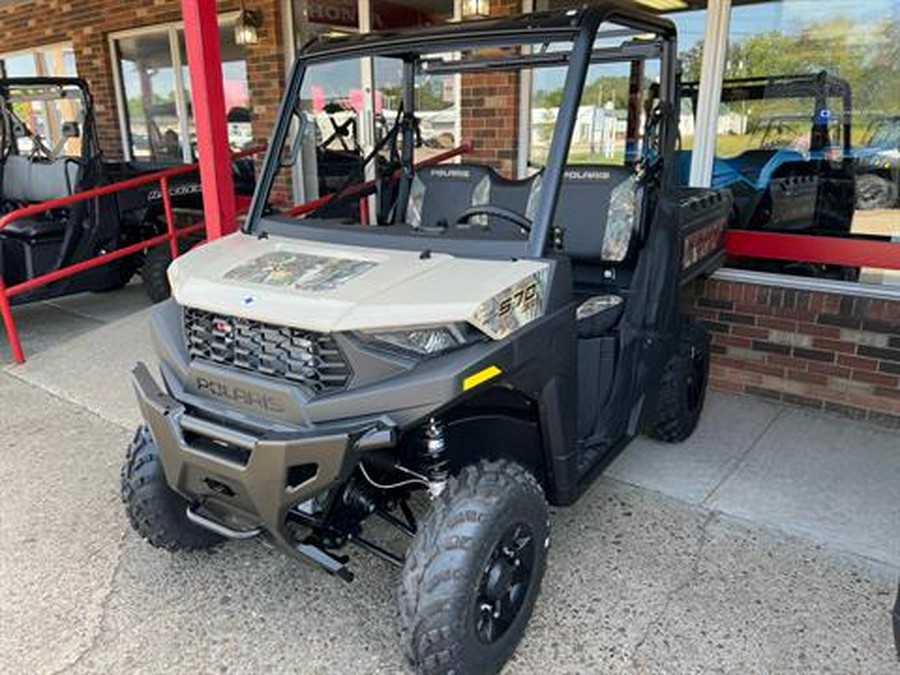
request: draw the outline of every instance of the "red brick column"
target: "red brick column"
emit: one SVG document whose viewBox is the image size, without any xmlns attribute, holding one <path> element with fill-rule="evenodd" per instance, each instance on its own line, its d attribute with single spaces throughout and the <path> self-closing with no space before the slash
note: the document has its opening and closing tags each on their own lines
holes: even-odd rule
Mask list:
<svg viewBox="0 0 900 675">
<path fill-rule="evenodd" d="M 868 298 L 817 291 L 808 291 L 712 279 L 696 283 L 683 298 L 686 311 L 701 320 L 713 333 L 712 386 L 719 389 L 746 393 L 894 427 L 900 429 L 900 301 Z"/>
</svg>

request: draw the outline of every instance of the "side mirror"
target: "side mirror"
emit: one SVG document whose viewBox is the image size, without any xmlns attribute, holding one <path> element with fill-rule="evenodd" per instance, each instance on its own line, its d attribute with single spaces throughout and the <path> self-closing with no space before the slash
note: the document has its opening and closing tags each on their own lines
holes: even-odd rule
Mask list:
<svg viewBox="0 0 900 675">
<path fill-rule="evenodd" d="M 81 135 L 80 127 L 78 123 L 73 121 L 69 121 L 62 124 L 61 129 L 62 136 L 67 139 L 72 139 L 79 138 Z"/>
</svg>

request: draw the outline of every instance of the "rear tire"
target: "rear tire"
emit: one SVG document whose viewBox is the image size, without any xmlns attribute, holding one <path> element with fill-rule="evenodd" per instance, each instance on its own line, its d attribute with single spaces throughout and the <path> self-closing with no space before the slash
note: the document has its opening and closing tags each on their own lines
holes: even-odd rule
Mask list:
<svg viewBox="0 0 900 675">
<path fill-rule="evenodd" d="M 652 408 L 648 433 L 654 439 L 668 443 L 680 443 L 690 437 L 696 428 L 705 402 L 710 363 L 710 336 L 707 330 L 695 323 L 688 323 L 684 331 L 678 350 L 666 366 Z"/>
<path fill-rule="evenodd" d="M 141 271 L 144 288 L 148 296 L 154 304 L 161 302 L 169 298 L 171 294 L 171 289 L 168 281 L 167 272 L 172 260 L 168 245 L 159 245 L 150 250 L 147 254 Z"/>
<path fill-rule="evenodd" d="M 221 537 L 190 522 L 186 515 L 188 503 L 168 486 L 156 444 L 146 427 L 142 426 L 138 430 L 128 449 L 126 459 L 121 472 L 121 496 L 132 528 L 153 546 L 171 552 L 210 549 L 223 541 Z"/>
<path fill-rule="evenodd" d="M 512 655 L 529 622 L 544 574 L 549 538 L 548 508 L 540 485 L 523 467 L 505 460 L 468 466 L 450 480 L 410 547 L 403 572 L 399 596 L 400 633 L 404 654 L 420 674 L 497 673 Z"/>
</svg>

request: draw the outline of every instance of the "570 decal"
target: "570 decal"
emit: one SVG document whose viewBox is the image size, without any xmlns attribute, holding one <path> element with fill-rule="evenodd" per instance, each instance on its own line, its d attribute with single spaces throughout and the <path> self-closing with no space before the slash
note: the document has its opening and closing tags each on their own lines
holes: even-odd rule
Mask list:
<svg viewBox="0 0 900 675">
<path fill-rule="evenodd" d="M 516 291 L 499 302 L 497 317 L 501 318 L 514 311 L 527 311 L 533 308 L 536 304 L 539 297 L 539 285 L 535 280 L 526 287 L 515 290 Z"/>
<path fill-rule="evenodd" d="M 502 340 L 520 328 L 540 317 L 544 311 L 548 270 L 544 268 L 529 275 L 515 284 L 500 292 L 481 304 L 468 321 L 495 340 Z"/>
</svg>

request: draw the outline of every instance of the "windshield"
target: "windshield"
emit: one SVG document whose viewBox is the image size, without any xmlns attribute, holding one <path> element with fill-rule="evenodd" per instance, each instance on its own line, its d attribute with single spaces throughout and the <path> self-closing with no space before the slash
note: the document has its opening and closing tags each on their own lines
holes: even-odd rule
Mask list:
<svg viewBox="0 0 900 675">
<path fill-rule="evenodd" d="M 893 118 L 880 121 L 876 125 L 868 144 L 871 147 L 882 149 L 896 149 L 900 148 L 900 118 Z"/>
<path fill-rule="evenodd" d="M 660 103 L 661 43 L 646 32 L 604 23 L 591 49 L 558 36 L 543 41 L 530 36 L 492 46 L 454 44 L 453 51 L 366 55 L 298 63 L 286 140 L 268 158 L 273 177 L 263 179 L 260 229 L 287 236 L 390 246 L 399 245 L 399 238 L 414 238 L 420 248 L 451 250 L 454 242 L 478 242 L 477 251 L 520 255 L 543 228 L 545 235 L 556 226 L 552 209 L 543 203 L 555 182 L 563 193 L 567 181 L 595 181 L 619 223 L 633 224 L 637 190 L 635 173 L 642 158 L 650 114 Z M 603 249 L 622 257 L 624 246 L 614 241 Z"/>
<path fill-rule="evenodd" d="M 64 83 L 20 84 L 14 80 L 0 81 L 0 94 L 2 101 L 3 128 L 6 147 L 3 151 L 26 156 L 39 156 L 51 159 L 59 157 L 81 157 L 83 149 L 83 130 L 86 119 L 86 107 L 85 94 L 79 86 Z"/>
</svg>

